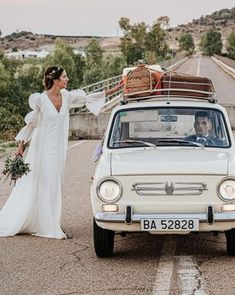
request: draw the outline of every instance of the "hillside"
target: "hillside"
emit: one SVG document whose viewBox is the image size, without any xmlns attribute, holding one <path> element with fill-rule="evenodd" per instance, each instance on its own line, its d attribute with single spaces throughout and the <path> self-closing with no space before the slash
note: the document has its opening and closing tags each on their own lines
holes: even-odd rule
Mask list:
<svg viewBox="0 0 235 295">
<path fill-rule="evenodd" d="M 168 29 L 168 39 L 171 43 L 178 39 L 182 33 L 187 33 L 185 32 L 191 33 L 193 37 L 196 44 L 200 43 L 201 36 L 206 33 L 209 29 L 214 28 L 220 32 L 224 41 L 226 40 L 231 31 L 235 31 L 235 7 L 231 9 L 223 9 L 215 12 L 210 15 L 206 15 L 201 17 L 202 18 L 192 20 L 190 23 L 177 26 L 178 27 Z"/>
<path fill-rule="evenodd" d="M 120 37 L 107 37 L 85 36 L 58 36 L 52 35 L 34 34 L 30 32 L 23 31 L 21 32 L 17 32 L 7 36 L 0 38 L 0 51 L 29 50 L 41 50 L 52 51 L 54 47 L 54 43 L 56 38 L 61 38 L 68 43 L 75 49 L 80 50 L 85 48 L 88 44 L 91 39 L 95 39 L 99 41 L 102 48 L 106 51 L 113 51 L 117 49 L 119 45 L 120 41 Z"/>
<path fill-rule="evenodd" d="M 86 36 L 60 36 L 50 35 L 34 34 L 30 32 L 21 32 L 16 32 L 2 38 L 0 38 L 0 51 L 33 50 L 40 50 L 53 51 L 55 39 L 59 37 L 69 43 L 75 49 L 80 50 L 85 48 L 92 37 L 96 39 L 100 42 L 102 48 L 106 51 L 115 51 L 119 50 L 120 41 L 120 37 L 108 37 Z M 166 32 L 168 41 L 171 47 L 178 47 L 178 40 L 181 34 L 187 32 L 192 34 L 196 44 L 198 44 L 202 35 L 206 33 L 211 27 L 221 32 L 224 42 L 232 30 L 235 30 L 235 7 L 231 9 L 223 9 L 215 12 L 210 15 L 205 15 L 198 19 L 195 19 L 191 22 L 187 24 L 183 24 L 173 28 L 169 28 Z"/>
</svg>

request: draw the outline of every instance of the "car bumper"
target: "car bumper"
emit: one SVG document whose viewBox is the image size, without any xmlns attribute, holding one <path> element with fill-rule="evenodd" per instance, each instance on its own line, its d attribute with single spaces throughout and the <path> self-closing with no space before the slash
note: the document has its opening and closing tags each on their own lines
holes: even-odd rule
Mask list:
<svg viewBox="0 0 235 295">
<path fill-rule="evenodd" d="M 168 214 L 133 214 L 132 213 L 127 223 L 127 215 L 125 214 L 107 213 L 101 212 L 97 212 L 94 216 L 95 220 L 99 222 L 123 223 L 129 224 L 134 223 L 140 223 L 142 218 L 143 219 L 177 219 L 198 219 L 200 223 L 206 223 L 211 224 L 215 222 L 235 222 L 235 212 L 223 212 L 215 213 L 214 212 L 213 217 L 210 221 L 207 214 L 209 213 L 198 213 Z"/>
</svg>

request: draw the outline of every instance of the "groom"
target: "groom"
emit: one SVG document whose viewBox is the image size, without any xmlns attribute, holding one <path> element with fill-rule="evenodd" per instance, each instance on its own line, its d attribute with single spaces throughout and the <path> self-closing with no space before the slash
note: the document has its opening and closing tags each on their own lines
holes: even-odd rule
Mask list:
<svg viewBox="0 0 235 295">
<path fill-rule="evenodd" d="M 213 136 L 210 135 L 210 131 L 212 128 L 212 121 L 209 113 L 205 111 L 200 111 L 195 114 L 195 119 L 194 126 L 196 135 L 191 135 L 185 138 L 185 140 L 201 143 L 201 144 L 211 146 L 218 146 L 222 145 L 222 141 Z"/>
</svg>

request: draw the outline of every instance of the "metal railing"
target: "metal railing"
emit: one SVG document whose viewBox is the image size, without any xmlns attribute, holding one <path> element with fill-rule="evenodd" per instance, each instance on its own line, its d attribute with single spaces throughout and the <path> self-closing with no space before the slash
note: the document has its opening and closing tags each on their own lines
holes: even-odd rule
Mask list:
<svg viewBox="0 0 235 295">
<path fill-rule="evenodd" d="M 87 95 L 91 94 L 92 93 L 105 90 L 113 87 L 117 85 L 121 81 L 122 77 L 122 75 L 117 75 L 119 76 L 112 77 L 108 79 L 97 82 L 81 88 L 81 89 L 85 91 Z M 121 97 L 122 91 L 121 89 L 113 94 L 106 97 L 106 102 L 104 107 L 104 111 L 107 105 L 108 106 L 112 100 L 118 97 L 119 99 L 120 95 Z M 83 107 L 77 108 L 73 108 L 71 111 L 72 115 L 74 113 L 80 113 L 89 112 L 87 108 L 85 106 Z"/>
<path fill-rule="evenodd" d="M 235 68 L 230 66 L 229 66 L 220 60 L 212 56 L 211 59 L 226 72 L 231 76 L 234 78 L 235 78 Z"/>
<path fill-rule="evenodd" d="M 91 94 L 92 93 L 105 90 L 113 87 L 117 85 L 121 81 L 122 77 L 122 75 L 117 75 L 119 76 L 112 77 L 108 79 L 86 86 L 82 88 L 81 89 L 85 91 L 87 95 Z M 102 110 L 103 112 L 108 111 L 109 111 L 118 104 L 120 100 L 122 97 L 123 92 L 124 91 L 120 90 L 113 94 L 106 97 L 106 102 Z M 187 57 L 184 57 L 181 55 L 168 60 L 159 63 L 160 66 L 167 69 L 168 70 L 172 70 L 176 69 L 176 68 L 187 60 Z M 80 113 L 86 113 L 90 111 L 84 106 L 84 107 L 77 108 L 73 108 L 70 112 L 71 114 Z"/>
<path fill-rule="evenodd" d="M 235 60 L 222 56 L 218 55 L 214 55 L 214 59 L 215 58 L 220 61 L 224 64 L 225 64 L 230 67 L 234 69 L 235 69 Z"/>
</svg>

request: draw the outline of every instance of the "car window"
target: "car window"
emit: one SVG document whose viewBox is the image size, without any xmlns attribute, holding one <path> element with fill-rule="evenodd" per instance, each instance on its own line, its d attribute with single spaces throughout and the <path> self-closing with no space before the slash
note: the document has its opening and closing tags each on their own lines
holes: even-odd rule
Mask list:
<svg viewBox="0 0 235 295">
<path fill-rule="evenodd" d="M 124 148 L 136 146 L 141 146 L 146 145 L 142 142 L 152 143 L 158 146 L 187 146 L 194 145 L 197 143 L 206 147 L 229 147 L 230 143 L 224 117 L 221 111 L 214 109 L 204 108 L 161 107 L 157 108 L 130 109 L 118 111 L 115 116 L 110 133 L 108 146 L 111 148 Z"/>
</svg>

